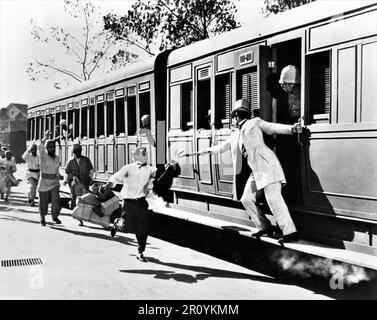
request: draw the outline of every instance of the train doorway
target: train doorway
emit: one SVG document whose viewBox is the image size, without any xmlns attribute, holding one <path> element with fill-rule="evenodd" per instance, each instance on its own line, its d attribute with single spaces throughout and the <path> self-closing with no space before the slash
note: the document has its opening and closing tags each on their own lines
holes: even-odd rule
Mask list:
<svg viewBox="0 0 377 320">
<path fill-rule="evenodd" d="M 302 84 L 297 85 L 297 91 L 293 94 L 289 94 L 284 91 L 279 82 L 281 72 L 284 67 L 290 65 L 295 66 L 301 73 L 302 69 L 302 40 L 299 38 L 272 45 L 272 50 L 273 60 L 276 62 L 274 71 L 269 80 L 268 88 L 272 97 L 273 118 L 274 122 L 286 124 L 292 124 L 298 121 L 302 110 L 300 101 L 302 89 Z M 274 148 L 283 168 L 287 180 L 287 184 L 283 189 L 283 195 L 288 204 L 299 205 L 303 204 L 303 192 L 304 186 L 301 171 L 303 165 L 301 157 L 302 147 L 299 143 L 296 135 L 277 135 Z M 292 104 L 296 104 L 295 108 L 300 111 L 296 114 L 291 114 Z"/>
</svg>

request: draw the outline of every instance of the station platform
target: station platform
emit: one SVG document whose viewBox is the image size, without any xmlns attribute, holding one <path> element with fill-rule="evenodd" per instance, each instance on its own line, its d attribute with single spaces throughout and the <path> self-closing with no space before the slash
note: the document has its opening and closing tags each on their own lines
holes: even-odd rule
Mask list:
<svg viewBox="0 0 377 320">
<path fill-rule="evenodd" d="M 296 242 L 291 243 L 287 243 L 283 245 L 279 244 L 277 240 L 269 237 L 261 237 L 260 240 L 256 240 L 274 247 L 276 249 L 280 249 L 303 256 L 322 259 L 324 260 L 331 261 L 331 265 L 336 263 L 365 269 L 365 273 L 370 275 L 368 277 L 373 278 L 377 277 L 377 256 L 374 256 L 349 250 L 336 248 L 300 239 Z M 221 230 L 231 231 L 242 237 L 254 239 L 251 235 L 259 230 L 255 228 L 231 222 L 204 216 L 174 208 L 164 207 L 156 207 L 149 208 L 155 213 L 198 224 Z"/>
</svg>

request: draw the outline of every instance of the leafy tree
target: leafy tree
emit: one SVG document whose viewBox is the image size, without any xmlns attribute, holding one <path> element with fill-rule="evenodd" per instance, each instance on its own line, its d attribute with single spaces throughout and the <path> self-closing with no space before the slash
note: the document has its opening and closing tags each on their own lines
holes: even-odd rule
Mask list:
<svg viewBox="0 0 377 320">
<path fill-rule="evenodd" d="M 267 16 L 272 13 L 276 14 L 277 13 L 285 11 L 314 1 L 316 0 L 264 0 L 265 9 L 264 7 L 263 12 L 266 16 Z"/>
<path fill-rule="evenodd" d="M 232 0 L 137 0 L 123 17 L 110 13 L 104 16 L 104 20 L 105 30 L 111 31 L 116 38 L 127 41 L 128 43 L 136 46 L 145 52 L 150 55 L 154 55 L 156 46 L 161 51 L 170 48 L 186 45 L 238 27 L 240 24 L 236 19 L 235 15 L 237 11 L 235 4 Z"/>
<path fill-rule="evenodd" d="M 64 11 L 82 24 L 78 32 L 74 30 L 70 31 L 60 26 L 52 26 L 48 29 L 44 30 L 33 20 L 31 20 L 32 28 L 31 33 L 35 41 L 46 48 L 50 45 L 57 47 L 63 50 L 65 57 L 63 58 L 56 53 L 54 57 L 46 59 L 40 58 L 35 58 L 33 62 L 30 62 L 26 70 L 31 80 L 34 81 L 41 78 L 50 79 L 55 75 L 59 75 L 59 81 L 53 83 L 55 88 L 61 89 L 63 85 L 63 80 L 67 86 L 73 80 L 79 82 L 87 81 L 94 76 L 97 70 L 102 69 L 108 72 L 126 64 L 137 56 L 123 49 L 119 49 L 119 44 L 111 33 L 98 26 L 102 21 L 102 16 L 99 11 L 98 7 L 89 2 L 83 2 L 79 0 L 64 0 Z"/>
</svg>

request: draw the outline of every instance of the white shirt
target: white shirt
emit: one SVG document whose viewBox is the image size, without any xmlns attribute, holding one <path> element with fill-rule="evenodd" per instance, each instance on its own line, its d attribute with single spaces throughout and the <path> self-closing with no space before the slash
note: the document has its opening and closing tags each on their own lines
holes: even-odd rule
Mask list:
<svg viewBox="0 0 377 320">
<path fill-rule="evenodd" d="M 141 163 L 139 162 L 135 162 L 128 165 L 123 166 L 120 170 L 110 177 L 109 181 L 114 185 L 118 183 L 120 184 L 123 183 L 123 187 L 120 194 L 123 199 L 136 199 L 141 198 L 146 196 L 148 186 L 151 181 L 155 176 L 157 168 L 148 165 L 144 165 L 140 167 Z"/>
<path fill-rule="evenodd" d="M 58 186 L 60 186 L 59 177 L 59 168 L 60 166 L 59 161 L 59 157 L 55 155 L 55 158 L 50 157 L 46 151 L 45 145 L 41 142 L 38 148 L 40 159 L 40 166 L 41 174 L 37 188 L 38 191 L 43 192 L 49 191 Z M 46 174 L 52 174 L 57 176 L 53 179 L 46 179 L 41 176 L 45 173 Z"/>
<path fill-rule="evenodd" d="M 32 169 L 37 170 L 35 169 L 40 169 L 40 159 L 38 155 L 33 156 L 30 152 L 27 151 L 26 150 L 22 156 L 23 160 L 26 162 L 28 169 Z M 26 179 L 33 178 L 37 180 L 39 180 L 40 172 L 35 172 L 27 171 L 26 175 Z"/>
</svg>

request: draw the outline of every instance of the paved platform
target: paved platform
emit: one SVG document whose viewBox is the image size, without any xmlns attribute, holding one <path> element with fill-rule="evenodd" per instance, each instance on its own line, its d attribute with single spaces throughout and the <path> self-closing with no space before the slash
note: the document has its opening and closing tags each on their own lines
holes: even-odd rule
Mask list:
<svg viewBox="0 0 377 320">
<path fill-rule="evenodd" d="M 263 273 L 215 257 L 193 249 L 168 242 L 152 236 L 148 238 L 146 257 L 150 260 L 146 263 L 136 260 L 137 244 L 134 234 L 120 233 L 112 239 L 109 230 L 86 222 L 84 227 L 79 227 L 77 221 L 72 219 L 70 210 L 63 209 L 60 218 L 63 224 L 57 225 L 52 222 L 50 214 L 46 217 L 47 227 L 42 227 L 39 222 L 38 207 L 30 207 L 27 203 L 27 184 L 23 180 L 18 187 L 13 188 L 9 204 L 0 199 L 0 261 L 39 258 L 42 264 L 7 267 L 0 266 L 0 299 L 66 299 L 183 300 L 221 300 L 229 304 L 233 300 L 276 299 L 332 299 L 332 296 L 296 285 L 291 282 L 283 282 Z"/>
</svg>

